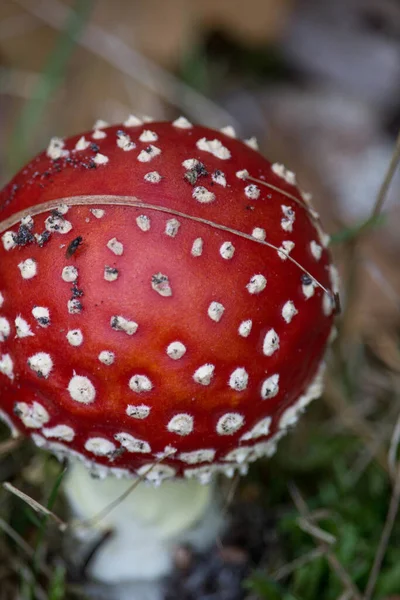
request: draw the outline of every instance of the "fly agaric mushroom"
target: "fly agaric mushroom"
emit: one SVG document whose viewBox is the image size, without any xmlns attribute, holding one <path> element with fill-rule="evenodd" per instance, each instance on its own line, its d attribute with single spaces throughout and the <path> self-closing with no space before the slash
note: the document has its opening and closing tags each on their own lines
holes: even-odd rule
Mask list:
<svg viewBox="0 0 400 600">
<path fill-rule="evenodd" d="M 88 517 L 129 486 L 129 478 L 140 476 L 162 487 L 156 490 L 144 484 L 105 521 L 114 527 L 115 535 L 94 560 L 93 575 L 105 580 L 160 575 L 170 568 L 170 545 L 181 534 L 206 546 L 219 526 L 217 513 L 210 510 L 211 487 L 207 485 L 215 474 L 245 473 L 249 462 L 274 453 L 278 441 L 294 424 L 311 400 L 320 395 L 324 351 L 332 328 L 336 280 L 325 235 L 306 195 L 298 190 L 294 174 L 277 164 L 272 165 L 257 152 L 254 140 L 238 141 L 230 127 L 219 132 L 191 124 L 185 119 L 147 123 L 131 116 L 123 125 L 109 127 L 102 121 L 86 134 L 65 139 L 53 138 L 46 150 L 27 165 L 0 193 L 0 415 L 10 426 L 30 436 L 37 445 L 72 460 L 66 489 L 78 515 Z M 207 513 L 207 523 L 192 535 L 189 529 Z"/>
</svg>

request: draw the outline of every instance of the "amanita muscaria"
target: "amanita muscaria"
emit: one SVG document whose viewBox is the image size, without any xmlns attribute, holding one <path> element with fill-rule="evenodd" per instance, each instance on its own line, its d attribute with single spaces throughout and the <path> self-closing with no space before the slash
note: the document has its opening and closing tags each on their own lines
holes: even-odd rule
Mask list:
<svg viewBox="0 0 400 600">
<path fill-rule="evenodd" d="M 175 497 L 170 509 L 187 516 L 186 528 L 201 516 L 209 502 L 208 483 L 214 473 L 246 472 L 248 462 L 274 453 L 277 443 L 311 400 L 320 395 L 324 352 L 332 328 L 336 282 L 325 235 L 306 195 L 299 191 L 293 173 L 259 155 L 253 140 L 238 141 L 230 127 L 219 132 L 190 124 L 184 117 L 172 122 L 144 122 L 131 116 L 123 125 L 111 126 L 99 121 L 91 132 L 64 140 L 53 137 L 46 151 L 30 162 L 0 193 L 0 415 L 12 428 L 30 436 L 38 446 L 80 461 L 100 478 L 143 476 L 155 483 L 164 482 L 160 489 L 147 488 L 125 503 L 136 502 L 141 493 L 168 514 L 163 494 Z M 90 480 L 75 460 L 67 487 L 75 507 L 81 494 L 80 514 L 89 514 L 92 500 L 115 497 L 126 482 Z M 159 568 L 149 568 L 150 574 L 166 571 L 168 560 Z M 107 578 L 103 564 L 95 573 Z M 171 537 L 183 528 L 175 524 Z"/>
</svg>

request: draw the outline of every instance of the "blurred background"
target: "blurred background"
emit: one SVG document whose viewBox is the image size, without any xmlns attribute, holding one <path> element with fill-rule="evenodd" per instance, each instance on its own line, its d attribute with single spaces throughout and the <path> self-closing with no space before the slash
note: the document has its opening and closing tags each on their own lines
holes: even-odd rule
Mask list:
<svg viewBox="0 0 400 600">
<path fill-rule="evenodd" d="M 239 551 L 221 556 L 215 549 L 212 568 L 204 558 L 187 555 L 170 586 L 170 600 L 232 600 L 264 598 L 272 600 L 362 600 L 400 598 L 400 527 L 396 517 L 400 496 L 400 473 L 396 457 L 400 434 L 400 275 L 398 267 L 400 247 L 399 175 L 395 173 L 400 151 L 398 136 L 400 121 L 400 2 L 390 0 L 0 0 L 0 181 L 1 185 L 35 153 L 46 147 L 50 136 L 66 136 L 89 129 L 99 117 L 111 123 L 125 120 L 130 113 L 171 120 L 182 114 L 193 121 L 216 127 L 233 125 L 241 137 L 257 136 L 262 152 L 296 172 L 301 187 L 313 194 L 314 202 L 332 239 L 332 249 L 341 272 L 343 313 L 338 325 L 338 335 L 330 356 L 326 394 L 270 463 L 257 465 L 237 491 L 232 506 L 235 521 L 227 547 Z M 73 598 L 81 579 L 73 576 L 60 540 L 41 543 L 41 557 L 62 567 L 54 596 L 16 596 L 20 581 L 14 560 L 22 552 L 0 524 L 0 599 Z M 48 493 L 42 472 L 58 468 L 30 448 L 28 463 L 20 470 L 24 448 L 0 446 L 0 478 L 18 479 L 20 486 L 42 502 Z M 38 532 L 28 518 L 15 520 L 16 500 L 1 496 L 5 522 L 30 542 Z M 299 518 L 315 518 L 319 528 L 328 530 L 334 541 L 311 535 Z M 303 499 L 310 513 L 300 515 Z M 219 582 L 224 567 L 229 574 Z"/>
</svg>

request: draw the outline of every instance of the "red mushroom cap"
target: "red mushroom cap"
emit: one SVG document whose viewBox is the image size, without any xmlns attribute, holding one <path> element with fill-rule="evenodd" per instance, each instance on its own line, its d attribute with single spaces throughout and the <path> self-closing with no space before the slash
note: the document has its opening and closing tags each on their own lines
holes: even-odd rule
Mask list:
<svg viewBox="0 0 400 600">
<path fill-rule="evenodd" d="M 51 140 L 48 150 L 31 161 L 0 194 L 0 415 L 33 438 L 37 444 L 60 454 L 74 454 L 105 471 L 112 468 L 116 474 L 141 474 L 155 461 L 161 461 L 147 477 L 154 479 L 177 476 L 198 477 L 205 482 L 213 472 L 233 473 L 234 469 L 259 456 L 272 454 L 278 440 L 320 390 L 321 365 L 333 318 L 334 274 L 325 236 L 306 197 L 296 186 L 294 175 L 280 165 L 271 165 L 253 146 L 233 138 L 231 129 L 218 132 L 185 121 L 144 123 L 132 117 L 122 125 L 110 127 L 101 122 L 83 136 Z"/>
</svg>

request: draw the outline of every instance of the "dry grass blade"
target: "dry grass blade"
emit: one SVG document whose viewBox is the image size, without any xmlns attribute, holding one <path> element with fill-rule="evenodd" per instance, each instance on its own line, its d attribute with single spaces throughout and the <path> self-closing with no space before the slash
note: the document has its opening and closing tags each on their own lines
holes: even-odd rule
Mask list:
<svg viewBox="0 0 400 600">
<path fill-rule="evenodd" d="M 47 508 L 42 505 L 23 492 L 19 490 L 10 483 L 5 481 L 3 484 L 4 489 L 13 494 L 22 500 L 31 507 L 30 508 L 36 512 L 52 519 L 56 522 L 59 527 L 60 531 L 65 531 L 67 527 L 67 523 L 63 521 L 55 514 Z"/>
<path fill-rule="evenodd" d="M 289 563 L 279 568 L 276 572 L 272 574 L 272 578 L 276 581 L 279 581 L 287 577 L 294 572 L 320 557 L 325 556 L 326 552 L 323 548 L 318 547 L 303 555 Z"/>
<path fill-rule="evenodd" d="M 3 519 L 0 516 L 0 528 L 6 535 L 12 539 L 15 543 L 30 559 L 34 559 L 35 552 L 33 548 Z M 40 571 L 47 577 L 51 578 L 52 574 L 51 570 L 44 564 L 40 563 L 39 566 Z"/>
<path fill-rule="evenodd" d="M 330 548 L 328 543 L 321 536 L 322 529 L 316 528 L 311 522 L 311 517 L 306 503 L 297 487 L 292 482 L 289 486 L 289 491 L 295 505 L 302 517 L 303 523 L 307 521 L 309 526 L 308 531 L 312 536 L 320 548 L 326 555 L 327 560 L 341 582 L 346 592 L 352 594 L 348 597 L 354 600 L 363 600 L 360 592 L 355 585 L 344 567 Z"/>
<path fill-rule="evenodd" d="M 103 519 L 107 516 L 125 500 L 136 488 L 139 484 L 145 480 L 147 476 L 152 472 L 154 468 L 166 458 L 174 453 L 174 452 L 163 455 L 156 461 L 142 474 L 129 486 L 125 492 L 124 492 L 113 501 L 91 518 L 84 520 L 75 521 L 72 525 L 73 528 L 88 527 L 98 524 Z"/>
<path fill-rule="evenodd" d="M 211 126 L 220 127 L 228 123 L 236 125 L 235 120 L 228 112 L 163 69 L 127 45 L 118 37 L 91 22 L 86 28 L 83 36 L 77 43 L 96 55 L 100 57 L 124 74 L 138 81 L 152 92 L 162 97 L 172 105 L 182 110 L 188 115 Z M 61 2 L 57 0 L 43 0 L 33 3 L 29 0 L 13 0 L 18 4 L 25 8 L 28 12 L 58 30 L 62 30 L 68 13 L 68 8 Z"/>
<path fill-rule="evenodd" d="M 374 562 L 371 570 L 367 586 L 363 600 L 371 600 L 386 552 L 398 512 L 400 503 L 400 463 L 397 469 L 397 473 L 395 481 L 385 523 L 375 556 Z"/>
<path fill-rule="evenodd" d="M 378 194 L 371 216 L 371 220 L 372 219 L 379 215 L 381 211 L 394 176 L 400 161 L 400 131 L 399 133 L 396 142 L 395 148 L 386 174 L 383 182 Z"/>
<path fill-rule="evenodd" d="M 400 447 L 400 415 L 399 415 L 394 428 L 390 444 L 388 455 L 388 459 L 389 469 L 391 474 L 394 481 L 396 481 L 397 459 L 398 452 Z"/>
</svg>

